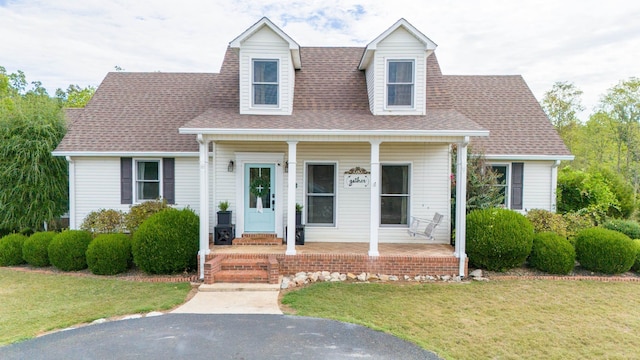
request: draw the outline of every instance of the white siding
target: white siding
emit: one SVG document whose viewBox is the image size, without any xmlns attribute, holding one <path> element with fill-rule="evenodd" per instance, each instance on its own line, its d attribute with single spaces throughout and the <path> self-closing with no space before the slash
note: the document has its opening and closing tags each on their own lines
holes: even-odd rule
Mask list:
<svg viewBox="0 0 640 360">
<path fill-rule="evenodd" d="M 555 196 L 555 188 L 552 183 L 552 172 L 554 161 L 525 161 L 523 173 L 524 174 L 523 185 L 523 206 L 524 210 L 539 209 L 554 211 L 552 197 Z"/>
<path fill-rule="evenodd" d="M 240 106 L 240 114 L 255 114 L 288 115 L 292 114 L 293 100 L 294 78 L 294 69 L 288 43 L 269 28 L 265 26 L 253 34 L 242 43 L 239 54 L 240 62 L 239 66 Z M 279 59 L 279 108 L 266 108 L 252 107 L 251 94 L 252 59 Z"/>
</svg>

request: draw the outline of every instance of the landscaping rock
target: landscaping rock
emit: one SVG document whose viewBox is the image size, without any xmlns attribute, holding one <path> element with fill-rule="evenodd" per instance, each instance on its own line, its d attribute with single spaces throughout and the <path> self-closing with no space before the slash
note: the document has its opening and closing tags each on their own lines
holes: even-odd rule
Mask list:
<svg viewBox="0 0 640 360">
<path fill-rule="evenodd" d="M 483 277 L 483 271 L 481 269 L 477 269 L 473 271 L 468 275 L 473 278 L 479 278 Z"/>
<path fill-rule="evenodd" d="M 363 272 L 364 273 L 362 273 L 357 276 L 357 280 L 358 280 L 363 282 L 367 280 L 367 274 Z"/>
<path fill-rule="evenodd" d="M 353 280 L 357 278 L 357 276 L 355 274 L 351 273 L 347 273 L 346 276 L 348 279 Z"/>
</svg>

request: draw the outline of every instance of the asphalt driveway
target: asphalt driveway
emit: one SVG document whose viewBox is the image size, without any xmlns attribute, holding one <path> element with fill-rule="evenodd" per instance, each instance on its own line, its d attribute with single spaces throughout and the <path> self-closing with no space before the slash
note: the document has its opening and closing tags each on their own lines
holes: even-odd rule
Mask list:
<svg viewBox="0 0 640 360">
<path fill-rule="evenodd" d="M 55 333 L 38 338 L 0 348 L 1 359 L 170 359 L 334 359 L 365 358 L 370 359 L 440 359 L 433 354 L 398 338 L 357 325 L 322 319 L 283 315 L 232 315 L 166 314 L 161 316 L 108 322 Z"/>
</svg>

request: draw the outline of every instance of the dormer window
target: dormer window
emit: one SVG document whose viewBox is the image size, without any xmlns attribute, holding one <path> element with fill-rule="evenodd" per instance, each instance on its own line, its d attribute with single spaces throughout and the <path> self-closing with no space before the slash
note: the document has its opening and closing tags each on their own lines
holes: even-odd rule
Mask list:
<svg viewBox="0 0 640 360">
<path fill-rule="evenodd" d="M 253 75 L 252 87 L 253 93 L 253 100 L 252 105 L 262 107 L 276 107 L 280 104 L 278 103 L 279 93 L 278 60 L 272 59 L 255 59 L 252 61 Z"/>
<path fill-rule="evenodd" d="M 414 85 L 415 80 L 414 71 L 414 60 L 387 60 L 387 107 L 393 107 L 414 108 Z"/>
</svg>

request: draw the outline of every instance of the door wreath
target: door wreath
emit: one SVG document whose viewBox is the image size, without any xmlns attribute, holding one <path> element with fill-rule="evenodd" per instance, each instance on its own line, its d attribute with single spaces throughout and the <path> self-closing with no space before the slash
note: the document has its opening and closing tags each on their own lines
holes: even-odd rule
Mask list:
<svg viewBox="0 0 640 360">
<path fill-rule="evenodd" d="M 258 177 L 251 182 L 250 187 L 250 193 L 259 198 L 262 198 L 268 194 L 268 190 L 270 185 L 270 180 L 262 177 Z"/>
</svg>

